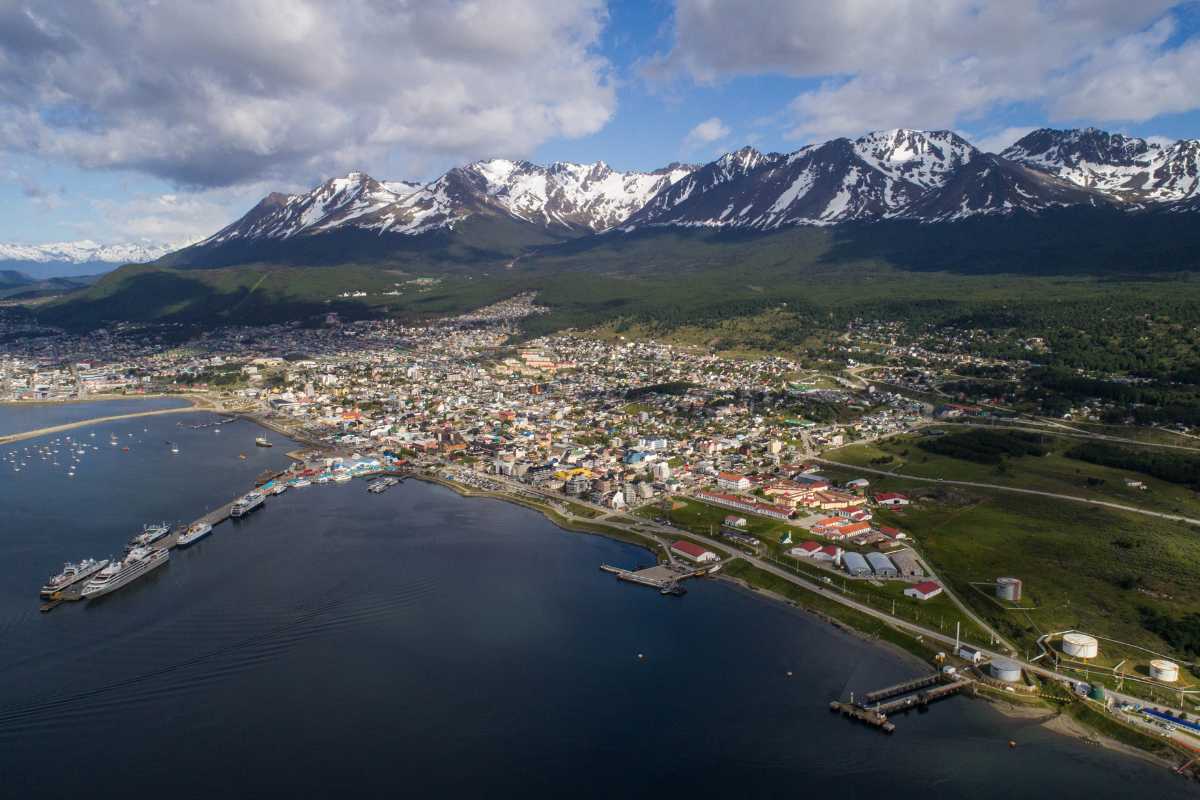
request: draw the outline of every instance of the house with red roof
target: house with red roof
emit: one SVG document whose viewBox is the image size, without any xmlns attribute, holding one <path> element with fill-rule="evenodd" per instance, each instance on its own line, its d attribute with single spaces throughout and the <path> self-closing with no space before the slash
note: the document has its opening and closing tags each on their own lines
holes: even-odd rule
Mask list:
<svg viewBox="0 0 1200 800">
<path fill-rule="evenodd" d="M 910 504 L 910 500 L 905 494 L 890 492 L 879 493 L 874 496 L 874 500 L 878 505 L 893 506 L 905 506 Z"/>
<path fill-rule="evenodd" d="M 935 581 L 925 581 L 909 587 L 904 590 L 904 595 L 923 601 L 927 600 L 942 593 L 943 587 Z"/>
<path fill-rule="evenodd" d="M 676 554 L 695 563 L 706 563 L 715 562 L 719 560 L 718 556 L 713 552 L 690 542 L 683 540 L 677 540 L 671 546 L 671 551 Z"/>
</svg>

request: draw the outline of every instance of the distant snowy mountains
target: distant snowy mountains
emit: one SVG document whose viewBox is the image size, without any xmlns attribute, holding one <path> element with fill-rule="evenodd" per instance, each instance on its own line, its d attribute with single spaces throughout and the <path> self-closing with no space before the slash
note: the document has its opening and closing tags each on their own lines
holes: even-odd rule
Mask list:
<svg viewBox="0 0 1200 800">
<path fill-rule="evenodd" d="M 163 245 L 152 245 L 141 243 L 104 245 L 88 240 L 35 245 L 0 243 L 0 269 L 18 271 L 36 278 L 88 275 L 107 271 L 121 264 L 149 262 L 161 257 L 173 248 Z"/>
<path fill-rule="evenodd" d="M 809 145 L 791 153 L 763 153 L 747 146 L 703 165 L 673 164 L 651 172 L 619 171 L 602 162 L 583 164 L 559 162 L 544 166 L 516 160 L 490 159 L 452 169 L 431 182 L 381 181 L 359 171 L 328 180 L 306 193 L 269 195 L 238 220 L 200 242 L 180 250 L 144 243 L 102 245 L 89 240 L 38 245 L 0 244 L 0 269 L 17 270 L 38 279 L 102 273 L 122 264 L 162 260 L 163 264 L 204 266 L 259 262 L 307 262 L 377 261 L 415 252 L 460 261 L 510 259 L 529 249 L 601 234 L 612 236 L 653 229 L 676 228 L 771 232 L 792 227 L 907 220 L 928 224 L 1020 214 L 1038 215 L 1055 208 L 1090 207 L 1141 213 L 1200 213 L 1200 140 L 1163 144 L 1090 128 L 1079 130 L 1036 129 L 998 154 L 984 153 L 954 132 L 896 129 Z"/>
</svg>

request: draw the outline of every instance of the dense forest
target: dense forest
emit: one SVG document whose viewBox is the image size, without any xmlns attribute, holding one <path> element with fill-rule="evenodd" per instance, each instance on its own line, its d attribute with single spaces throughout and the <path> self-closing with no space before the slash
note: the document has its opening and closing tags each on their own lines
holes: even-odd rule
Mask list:
<svg viewBox="0 0 1200 800">
<path fill-rule="evenodd" d="M 1173 649 L 1192 656 L 1200 656 L 1200 613 L 1192 612 L 1180 618 L 1174 618 L 1149 607 L 1141 607 L 1142 626 L 1157 635 L 1170 645 Z"/>
<path fill-rule="evenodd" d="M 983 464 L 1000 464 L 1005 457 L 1042 456 L 1049 452 L 1049 438 L 1039 434 L 1015 431 L 972 430 L 939 437 L 922 439 L 918 444 L 919 448 L 928 452 Z"/>
<path fill-rule="evenodd" d="M 1076 446 L 1065 452 L 1068 457 L 1104 466 L 1143 473 L 1169 482 L 1187 486 L 1200 487 L 1200 457 L 1180 453 L 1143 449 L 1133 450 L 1102 442 L 1088 442 Z"/>
</svg>

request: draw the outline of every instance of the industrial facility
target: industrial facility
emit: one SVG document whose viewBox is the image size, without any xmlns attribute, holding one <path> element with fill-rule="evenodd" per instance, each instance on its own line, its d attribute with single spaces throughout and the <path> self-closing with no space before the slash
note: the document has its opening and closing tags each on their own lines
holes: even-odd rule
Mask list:
<svg viewBox="0 0 1200 800">
<path fill-rule="evenodd" d="M 1020 682 L 1022 674 L 1022 670 L 1019 664 L 1011 660 L 999 658 L 994 658 L 989 665 L 989 670 L 992 676 L 998 680 L 1010 683 L 1016 683 Z"/>
<path fill-rule="evenodd" d="M 1065 654 L 1074 658 L 1083 659 L 1092 659 L 1097 657 L 1099 651 L 1097 639 L 1086 634 L 1074 632 L 1064 634 L 1062 641 L 1062 649 Z"/>
<path fill-rule="evenodd" d="M 1166 683 L 1174 683 L 1178 681 L 1179 675 L 1179 668 L 1177 664 L 1171 661 L 1164 659 L 1152 659 L 1149 665 L 1149 674 L 1152 679 Z"/>
<path fill-rule="evenodd" d="M 1021 601 L 1022 591 L 1022 582 L 1019 578 L 1011 577 L 1000 577 L 996 579 L 995 588 L 997 598 L 1015 603 Z"/>
</svg>

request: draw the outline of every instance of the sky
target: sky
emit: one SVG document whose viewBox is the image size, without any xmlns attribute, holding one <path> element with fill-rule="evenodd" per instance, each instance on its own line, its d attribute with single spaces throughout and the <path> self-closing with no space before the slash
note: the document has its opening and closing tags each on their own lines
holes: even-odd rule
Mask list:
<svg viewBox="0 0 1200 800">
<path fill-rule="evenodd" d="M 356 168 L 383 180 L 431 180 L 452 166 L 491 157 L 607 163 L 618 169 L 651 170 L 675 161 L 704 162 L 747 144 L 765 151 L 791 152 L 809 143 L 896 127 L 956 130 L 982 149 L 998 151 L 1035 127 L 1093 127 L 1149 138 L 1200 138 L 1200 2 L 1101 0 L 583 0 L 73 0 L 69 4 L 0 0 L 0 229 L 0 242 L 31 244 L 80 240 L 182 244 L 204 237 L 241 215 L 269 191 L 300 191 Z"/>
</svg>

